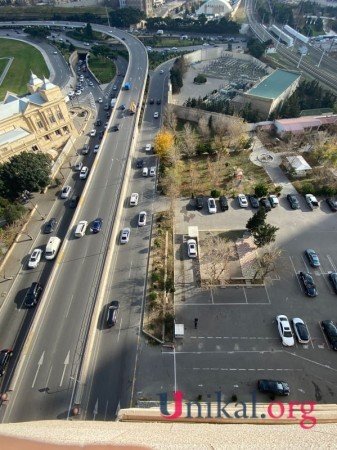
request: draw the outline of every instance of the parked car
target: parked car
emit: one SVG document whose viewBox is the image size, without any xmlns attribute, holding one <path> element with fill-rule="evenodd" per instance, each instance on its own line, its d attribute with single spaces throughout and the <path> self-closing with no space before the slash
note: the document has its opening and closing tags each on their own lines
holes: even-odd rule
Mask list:
<svg viewBox="0 0 337 450">
<path fill-rule="evenodd" d="M 302 319 L 298 318 L 293 318 L 292 321 L 295 334 L 297 339 L 299 343 L 306 344 L 310 342 L 310 337 L 308 329 L 306 325 Z"/>
<path fill-rule="evenodd" d="M 317 254 L 316 253 L 313 249 L 306 249 L 305 252 L 306 257 L 308 258 L 309 262 L 312 267 L 316 268 L 320 267 L 320 261 Z"/>
<path fill-rule="evenodd" d="M 237 198 L 238 198 L 238 202 L 240 207 L 242 208 L 246 208 L 248 207 L 248 203 L 247 198 L 244 194 L 239 194 Z"/>
<path fill-rule="evenodd" d="M 196 209 L 201 210 L 203 208 L 204 202 L 204 197 L 202 196 L 197 196 L 196 199 Z"/>
<path fill-rule="evenodd" d="M 95 154 L 98 153 L 100 147 L 97 143 L 94 147 L 93 153 Z"/>
<path fill-rule="evenodd" d="M 332 198 L 327 198 L 326 201 L 331 210 L 331 211 L 336 212 L 337 210 L 337 201 Z"/>
<path fill-rule="evenodd" d="M 310 194 L 306 194 L 305 197 L 307 203 L 309 207 L 313 210 L 313 209 L 317 209 L 319 206 L 318 200 L 317 199 L 314 195 Z"/>
<path fill-rule="evenodd" d="M 139 194 L 137 193 L 132 193 L 130 197 L 130 206 L 134 206 L 138 205 L 139 198 Z"/>
<path fill-rule="evenodd" d="M 73 195 L 71 199 L 70 198 L 69 207 L 72 208 L 76 208 L 78 204 L 80 197 L 79 195 Z"/>
<path fill-rule="evenodd" d="M 28 268 L 37 268 L 40 262 L 43 252 L 41 249 L 37 248 L 32 252 L 28 262 Z"/>
<path fill-rule="evenodd" d="M 262 393 L 266 393 L 283 396 L 286 396 L 290 394 L 290 389 L 288 383 L 287 383 L 283 381 L 277 381 L 273 380 L 261 379 L 262 380 L 258 380 L 258 390 Z"/>
<path fill-rule="evenodd" d="M 310 297 L 314 297 L 318 295 L 317 291 L 316 286 L 311 275 L 309 273 L 301 272 L 299 273 L 299 277 L 303 285 L 304 289 L 306 295 Z"/>
<path fill-rule="evenodd" d="M 118 315 L 119 306 L 119 302 L 117 301 L 113 301 L 109 304 L 107 314 L 107 326 L 110 327 L 114 326 L 116 324 Z"/>
<path fill-rule="evenodd" d="M 143 168 L 144 164 L 144 160 L 142 159 L 137 159 L 136 163 L 136 167 L 139 168 Z"/>
<path fill-rule="evenodd" d="M 102 103 L 103 101 L 103 100 L 100 96 L 97 101 L 99 102 L 97 103 Z"/>
<path fill-rule="evenodd" d="M 277 196 L 273 194 L 271 194 L 268 199 L 272 208 L 274 208 L 278 206 L 279 204 L 279 200 Z"/>
<path fill-rule="evenodd" d="M 146 152 L 150 152 L 152 149 L 152 145 L 149 143 L 145 145 L 145 150 Z"/>
<path fill-rule="evenodd" d="M 159 118 L 159 112 L 154 112 L 153 118 L 154 117 L 155 118 Z"/>
<path fill-rule="evenodd" d="M 276 318 L 279 334 L 281 338 L 283 346 L 294 346 L 295 343 L 288 318 L 284 315 L 278 315 Z"/>
<path fill-rule="evenodd" d="M 80 171 L 81 170 L 83 166 L 83 162 L 81 161 L 78 162 L 77 161 L 74 167 L 74 168 L 76 171 Z"/>
<path fill-rule="evenodd" d="M 335 292 L 336 294 L 337 292 L 337 273 L 335 272 L 330 272 L 329 275 L 329 279 L 332 285 Z"/>
<path fill-rule="evenodd" d="M 1 378 L 4 374 L 7 368 L 9 361 L 13 354 L 12 350 L 10 349 L 4 349 L 0 351 L 0 376 Z"/>
<path fill-rule="evenodd" d="M 120 244 L 125 244 L 129 242 L 130 232 L 130 228 L 126 228 L 122 229 L 120 237 Z"/>
<path fill-rule="evenodd" d="M 111 129 L 111 130 L 115 132 L 119 131 L 119 124 L 114 125 Z"/>
<path fill-rule="evenodd" d="M 260 206 L 260 204 L 258 198 L 254 195 L 250 195 L 249 197 L 250 203 L 252 208 L 258 209 Z"/>
<path fill-rule="evenodd" d="M 266 198 L 261 198 L 260 201 L 261 206 L 264 207 L 267 212 L 271 211 L 271 205 L 268 199 Z"/>
<path fill-rule="evenodd" d="M 150 169 L 149 174 L 149 176 L 154 177 L 156 174 L 156 167 L 154 166 L 153 165 Z"/>
<path fill-rule="evenodd" d="M 296 196 L 292 194 L 288 194 L 287 197 L 287 199 L 292 209 L 293 209 L 295 210 L 300 208 L 298 200 Z"/>
<path fill-rule="evenodd" d="M 148 214 L 144 211 L 143 211 L 139 213 L 138 222 L 138 226 L 141 227 L 146 225 L 147 215 Z"/>
<path fill-rule="evenodd" d="M 191 258 L 196 258 L 197 256 L 197 243 L 195 239 L 189 239 L 187 242 L 188 252 L 188 256 Z"/>
<path fill-rule="evenodd" d="M 82 179 L 86 179 L 88 175 L 89 171 L 89 168 L 87 166 L 83 166 L 80 172 L 79 178 Z"/>
<path fill-rule="evenodd" d="M 147 167 L 143 167 L 142 171 L 142 175 L 143 177 L 147 177 L 148 175 L 149 170 L 148 169 Z"/>
<path fill-rule="evenodd" d="M 52 218 L 47 222 L 46 223 L 44 227 L 44 232 L 45 234 L 49 234 L 53 232 L 56 228 L 57 224 L 57 222 L 56 218 Z"/>
<path fill-rule="evenodd" d="M 94 234 L 96 234 L 100 232 L 102 228 L 103 220 L 102 218 L 97 218 L 93 221 L 92 225 L 91 230 Z"/>
<path fill-rule="evenodd" d="M 229 209 L 228 205 L 228 201 L 226 197 L 224 196 L 220 196 L 219 201 L 220 207 L 222 211 L 227 211 Z"/>
<path fill-rule="evenodd" d="M 24 301 L 24 305 L 27 307 L 33 307 L 37 304 L 43 290 L 42 286 L 37 282 L 33 282 L 27 292 Z"/>
<path fill-rule="evenodd" d="M 216 213 L 217 211 L 216 203 L 214 198 L 208 198 L 207 202 L 208 208 L 209 213 L 212 214 Z"/>
<path fill-rule="evenodd" d="M 331 346 L 334 351 L 337 351 L 337 328 L 335 323 L 331 320 L 325 320 L 321 322 L 321 324 L 322 328 Z"/>
<path fill-rule="evenodd" d="M 97 129 L 92 129 L 90 132 L 90 136 L 92 137 L 96 136 L 97 131 L 95 130 Z"/>
<path fill-rule="evenodd" d="M 63 187 L 61 191 L 60 197 L 61 199 L 65 199 L 68 198 L 72 189 L 71 186 L 67 185 Z"/>
</svg>

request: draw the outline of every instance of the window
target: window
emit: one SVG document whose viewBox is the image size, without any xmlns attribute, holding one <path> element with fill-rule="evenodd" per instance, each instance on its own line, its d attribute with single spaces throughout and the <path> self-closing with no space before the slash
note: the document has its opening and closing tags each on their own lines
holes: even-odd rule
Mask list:
<svg viewBox="0 0 337 450">
<path fill-rule="evenodd" d="M 54 115 L 50 115 L 49 118 L 49 119 L 51 123 L 55 123 L 56 121 Z"/>
<path fill-rule="evenodd" d="M 33 146 L 32 147 L 33 152 L 34 151 L 38 151 L 39 150 L 37 146 L 35 145 Z"/>
<path fill-rule="evenodd" d="M 45 140 L 49 141 L 50 140 L 50 136 L 48 135 L 46 135 L 44 136 Z"/>
<path fill-rule="evenodd" d="M 37 121 L 37 125 L 39 128 L 43 128 L 43 124 L 41 120 L 39 120 Z"/>
<path fill-rule="evenodd" d="M 60 136 L 61 135 L 61 131 L 60 130 L 56 130 L 55 133 L 56 135 Z"/>
<path fill-rule="evenodd" d="M 58 111 L 57 114 L 58 119 L 60 120 L 64 120 L 64 119 L 63 115 L 61 111 Z"/>
<path fill-rule="evenodd" d="M 62 128 L 64 132 L 68 133 L 69 132 L 68 127 L 64 127 Z"/>
</svg>

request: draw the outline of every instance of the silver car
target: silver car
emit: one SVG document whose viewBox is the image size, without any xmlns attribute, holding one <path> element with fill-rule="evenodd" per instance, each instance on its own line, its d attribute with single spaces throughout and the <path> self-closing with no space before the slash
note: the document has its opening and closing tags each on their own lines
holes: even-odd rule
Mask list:
<svg viewBox="0 0 337 450">
<path fill-rule="evenodd" d="M 120 244 L 125 244 L 129 242 L 130 232 L 130 228 L 126 228 L 122 229 L 120 237 Z"/>
</svg>

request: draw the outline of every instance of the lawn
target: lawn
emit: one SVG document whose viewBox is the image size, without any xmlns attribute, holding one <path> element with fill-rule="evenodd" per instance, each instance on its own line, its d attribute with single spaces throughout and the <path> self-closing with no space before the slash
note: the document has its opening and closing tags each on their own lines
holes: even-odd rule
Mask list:
<svg viewBox="0 0 337 450">
<path fill-rule="evenodd" d="M 0 87 L 0 99 L 2 100 L 7 91 L 10 91 L 20 95 L 27 93 L 27 82 L 29 81 L 30 71 L 32 70 L 36 75 L 40 77 L 44 76 L 49 77 L 49 71 L 45 62 L 40 52 L 35 47 L 19 41 L 8 39 L 1 39 L 0 44 L 0 58 L 7 57 L 14 57 L 14 60 L 3 82 Z"/>
<path fill-rule="evenodd" d="M 140 39 L 144 44 L 145 45 L 150 46 L 155 48 L 168 47 L 182 47 L 194 45 L 199 45 L 205 42 L 200 39 L 196 38 L 197 39 L 190 39 L 182 40 L 178 38 L 168 38 L 164 37 L 164 38 L 155 36 L 157 37 L 141 37 Z"/>
<path fill-rule="evenodd" d="M 107 83 L 111 82 L 114 77 L 116 73 L 116 67 L 113 61 L 102 57 L 97 57 L 91 54 L 89 60 L 89 65 L 90 69 L 101 83 Z"/>
</svg>

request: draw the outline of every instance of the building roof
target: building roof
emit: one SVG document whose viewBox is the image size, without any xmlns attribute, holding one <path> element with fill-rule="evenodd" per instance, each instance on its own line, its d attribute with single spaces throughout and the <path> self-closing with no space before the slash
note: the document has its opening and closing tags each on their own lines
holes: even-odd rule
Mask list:
<svg viewBox="0 0 337 450">
<path fill-rule="evenodd" d="M 293 169 L 297 172 L 308 170 L 311 170 L 311 167 L 301 155 L 295 155 L 297 156 L 292 156 L 286 157 L 287 160 Z"/>
<path fill-rule="evenodd" d="M 44 82 L 39 78 L 31 71 L 31 75 L 30 77 L 29 84 L 33 86 L 40 85 Z"/>
<path fill-rule="evenodd" d="M 337 123 L 337 115 L 330 115 L 326 116 L 304 116 L 296 118 L 288 119 L 283 119 L 275 120 L 275 124 L 276 128 L 280 131 L 288 132 L 295 131 L 300 131 L 309 128 L 318 128 L 323 125 L 327 125 Z"/>
<path fill-rule="evenodd" d="M 197 15 L 202 14 L 210 15 L 219 14 L 218 6 L 222 6 L 224 9 L 224 14 L 228 14 L 228 13 L 232 12 L 233 9 L 228 0 L 208 0 L 199 7 L 196 12 Z M 215 9 L 215 11 L 212 11 L 213 6 Z"/>
<path fill-rule="evenodd" d="M 1 134 L 0 135 L 0 146 L 2 146 L 22 139 L 30 135 L 30 133 L 22 128 L 17 128 Z"/>
<path fill-rule="evenodd" d="M 54 84 L 49 81 L 50 80 L 44 77 L 43 79 L 43 83 L 41 87 L 41 90 L 45 90 L 52 89 L 56 87 Z"/>
<path fill-rule="evenodd" d="M 248 95 L 269 99 L 276 99 L 302 75 L 298 72 L 294 72 L 278 69 L 272 73 L 261 80 L 259 83 L 245 93 Z"/>
<path fill-rule="evenodd" d="M 0 103 L 0 121 L 11 117 L 17 114 L 22 114 L 30 103 L 38 105 L 42 105 L 46 102 L 43 98 L 38 92 L 33 94 L 31 94 L 21 98 L 14 94 L 7 91 L 4 101 Z"/>
</svg>

